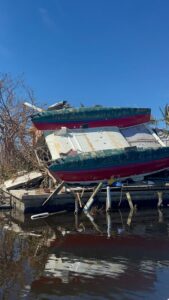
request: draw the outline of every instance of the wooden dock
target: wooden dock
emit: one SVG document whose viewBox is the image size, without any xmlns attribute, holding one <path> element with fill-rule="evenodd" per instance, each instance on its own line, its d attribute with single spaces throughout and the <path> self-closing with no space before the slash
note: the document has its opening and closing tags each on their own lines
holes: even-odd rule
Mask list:
<svg viewBox="0 0 169 300">
<path fill-rule="evenodd" d="M 89 188 L 84 190 L 79 188 L 69 188 L 71 189 L 66 189 L 58 194 L 53 193 L 53 197 L 50 197 L 53 191 L 46 191 L 38 189 L 30 190 L 21 189 L 15 190 L 10 190 L 10 200 L 13 207 L 20 211 L 24 213 L 36 213 L 49 212 L 70 211 L 74 211 L 78 212 L 79 209 L 83 209 L 85 205 L 91 196 L 93 192 L 93 188 Z M 110 195 L 110 210 L 121 208 L 131 208 L 135 206 L 140 207 L 152 207 L 169 206 L 169 184 L 160 184 L 150 185 L 142 184 L 140 185 L 131 185 L 119 187 L 112 187 L 109 189 Z M 106 209 L 107 201 L 107 188 L 102 188 L 93 198 L 93 205 L 102 206 Z M 49 198 L 51 199 L 43 206 L 44 201 Z"/>
</svg>

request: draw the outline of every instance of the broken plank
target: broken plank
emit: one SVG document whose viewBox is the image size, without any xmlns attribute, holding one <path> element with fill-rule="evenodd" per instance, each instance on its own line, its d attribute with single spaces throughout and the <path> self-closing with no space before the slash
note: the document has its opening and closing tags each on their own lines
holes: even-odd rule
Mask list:
<svg viewBox="0 0 169 300">
<path fill-rule="evenodd" d="M 56 188 L 53 192 L 54 193 L 51 193 L 49 197 L 42 203 L 42 206 L 46 205 L 47 202 L 49 202 L 49 200 L 61 190 L 65 183 L 63 180 Z"/>
</svg>

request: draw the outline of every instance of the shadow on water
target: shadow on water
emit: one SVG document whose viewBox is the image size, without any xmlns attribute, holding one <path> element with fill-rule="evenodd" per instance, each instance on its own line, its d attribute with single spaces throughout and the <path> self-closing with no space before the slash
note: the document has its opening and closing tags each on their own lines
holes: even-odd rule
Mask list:
<svg viewBox="0 0 169 300">
<path fill-rule="evenodd" d="M 29 216 L 24 217 L 14 212 L 4 212 L 0 214 L 0 299 L 58 299 L 61 295 L 65 299 L 141 299 L 169 299 L 169 294 L 167 278 L 169 274 L 169 210 L 143 210 L 132 212 L 117 211 L 106 215 L 101 211 L 92 210 L 90 214 L 54 216 L 41 220 L 31 221 Z"/>
</svg>

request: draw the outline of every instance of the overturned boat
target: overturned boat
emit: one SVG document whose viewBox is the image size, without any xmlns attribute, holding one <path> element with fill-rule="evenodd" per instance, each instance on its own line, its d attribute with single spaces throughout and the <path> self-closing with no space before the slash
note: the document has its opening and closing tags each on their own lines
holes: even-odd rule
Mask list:
<svg viewBox="0 0 169 300">
<path fill-rule="evenodd" d="M 103 181 L 107 181 L 112 178 L 116 180 L 122 180 L 128 178 L 144 177 L 144 176 L 165 170 L 169 168 L 169 144 L 162 140 L 153 129 L 143 123 L 142 125 L 126 128 L 108 127 L 93 129 L 82 129 L 70 130 L 65 128 L 51 133 L 51 132 L 46 133 L 46 141 L 53 161 L 49 167 L 50 171 L 54 177 L 72 183 L 76 182 L 81 183 Z"/>
<path fill-rule="evenodd" d="M 132 126 L 143 123 L 150 122 L 151 109 L 147 108 L 143 108 L 113 107 L 95 106 L 93 107 L 67 108 L 56 110 L 50 110 L 39 112 L 32 116 L 32 121 L 36 128 L 40 130 L 54 130 L 59 129 L 62 127 L 66 127 L 72 129 L 88 127 L 91 128 L 109 126 L 116 126 L 121 128 L 126 127 Z"/>
<path fill-rule="evenodd" d="M 54 177 L 59 178 L 67 182 L 81 182 L 104 181 L 109 180 L 112 178 L 117 179 L 124 179 L 140 175 L 147 175 L 164 170 L 169 168 L 169 147 L 164 148 L 152 149 L 153 148 L 146 149 L 134 147 L 129 147 L 116 150 L 103 150 L 95 152 L 82 153 L 75 156 L 76 157 L 69 156 L 55 161 L 49 168 L 50 171 Z"/>
</svg>

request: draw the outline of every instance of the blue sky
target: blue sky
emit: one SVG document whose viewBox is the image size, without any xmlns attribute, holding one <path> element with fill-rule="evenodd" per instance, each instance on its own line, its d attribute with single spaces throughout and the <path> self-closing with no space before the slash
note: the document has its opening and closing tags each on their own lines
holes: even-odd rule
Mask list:
<svg viewBox="0 0 169 300">
<path fill-rule="evenodd" d="M 0 0 L 0 72 L 10 73 L 13 77 L 23 74 L 26 82 L 34 91 L 39 103 L 51 103 L 64 99 L 69 101 L 74 105 L 78 106 L 82 103 L 88 105 L 101 104 L 115 106 L 150 106 L 156 116 L 160 115 L 159 106 L 163 107 L 169 100 L 169 0 L 159 0 L 39 0 Z"/>
</svg>

